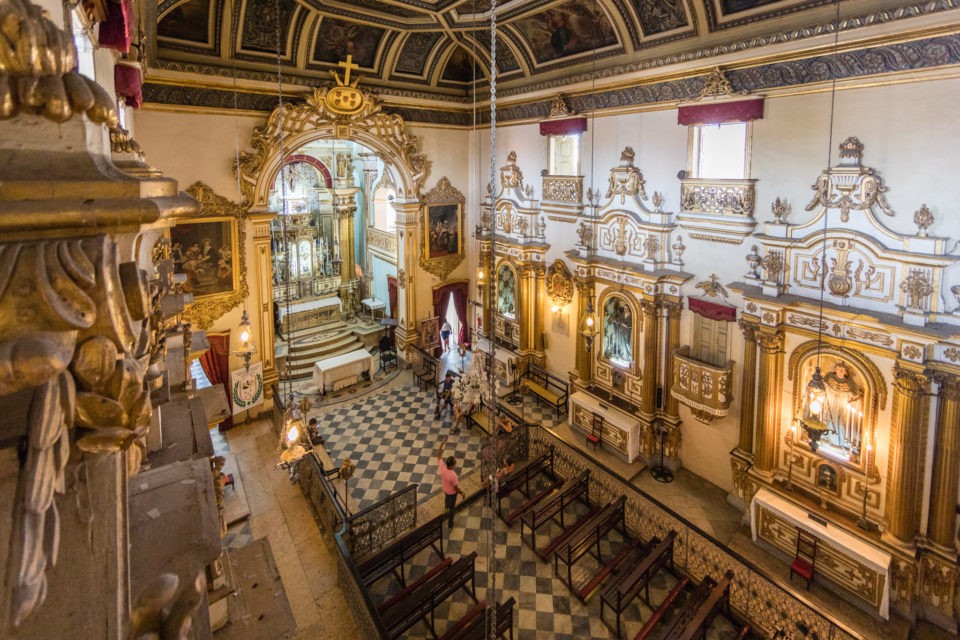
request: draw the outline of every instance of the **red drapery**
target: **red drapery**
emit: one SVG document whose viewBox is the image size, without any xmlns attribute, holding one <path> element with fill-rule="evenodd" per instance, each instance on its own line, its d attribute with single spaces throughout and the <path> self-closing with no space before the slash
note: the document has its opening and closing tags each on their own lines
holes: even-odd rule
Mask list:
<svg viewBox="0 0 960 640">
<path fill-rule="evenodd" d="M 764 98 L 739 101 L 685 106 L 678 108 L 678 125 L 718 124 L 728 122 L 742 122 L 763 118 L 764 108 Z"/>
<path fill-rule="evenodd" d="M 142 103 L 142 75 L 139 65 L 128 65 L 121 62 L 115 66 L 115 90 L 118 96 L 124 97 L 125 103 L 128 106 L 139 109 Z"/>
<path fill-rule="evenodd" d="M 123 53 L 128 53 L 131 44 L 132 10 L 131 0 L 120 0 L 107 3 L 108 11 L 105 20 L 99 26 L 98 42 L 101 47 L 111 48 Z"/>
<path fill-rule="evenodd" d="M 460 324 L 460 329 L 458 335 L 458 344 L 465 340 L 467 330 L 466 323 L 467 282 L 455 282 L 443 286 L 433 290 L 433 295 L 434 315 L 440 317 L 441 327 L 444 320 L 447 308 L 449 304 L 450 296 L 453 296 L 454 307 Z"/>
<path fill-rule="evenodd" d="M 387 279 L 388 301 L 390 309 L 389 317 L 396 318 L 396 312 L 398 301 L 398 279 L 394 276 L 388 275 Z"/>
<path fill-rule="evenodd" d="M 228 331 L 226 334 L 208 334 L 207 338 L 211 348 L 200 356 L 199 361 L 205 374 L 212 385 L 222 385 L 227 396 L 228 404 L 232 412 L 232 401 L 229 389 L 229 375 L 230 335 Z M 229 430 L 233 426 L 232 415 L 222 421 L 220 425 L 220 432 Z"/>
<path fill-rule="evenodd" d="M 540 131 L 541 135 L 564 135 L 584 133 L 587 129 L 587 118 L 583 117 L 575 117 L 561 119 L 540 121 Z"/>
<path fill-rule="evenodd" d="M 736 307 L 709 301 L 701 298 L 688 298 L 688 308 L 695 313 L 712 320 L 716 320 L 732 322 L 736 321 Z"/>
</svg>

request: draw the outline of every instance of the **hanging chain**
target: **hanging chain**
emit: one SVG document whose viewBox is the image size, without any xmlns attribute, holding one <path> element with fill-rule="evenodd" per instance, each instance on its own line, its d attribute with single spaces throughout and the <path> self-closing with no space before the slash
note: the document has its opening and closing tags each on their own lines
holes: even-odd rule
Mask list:
<svg viewBox="0 0 960 640">
<path fill-rule="evenodd" d="M 280 219 L 284 250 L 284 270 L 286 275 L 284 285 L 284 299 L 285 307 L 284 314 L 287 324 L 286 334 L 287 354 L 285 358 L 285 395 L 289 405 L 288 410 L 293 410 L 293 383 L 290 373 L 290 349 L 292 334 L 292 319 L 290 315 L 291 306 L 290 297 L 290 288 L 292 277 L 290 246 L 290 240 L 287 227 L 287 194 L 286 187 L 287 159 L 285 145 L 285 110 L 283 98 L 282 79 L 282 51 L 283 40 L 281 30 L 281 15 L 280 0 L 274 0 L 274 9 L 276 48 L 277 92 L 278 101 L 277 114 L 279 119 L 278 134 L 280 150 L 280 168 L 278 173 L 281 185 Z"/>
</svg>

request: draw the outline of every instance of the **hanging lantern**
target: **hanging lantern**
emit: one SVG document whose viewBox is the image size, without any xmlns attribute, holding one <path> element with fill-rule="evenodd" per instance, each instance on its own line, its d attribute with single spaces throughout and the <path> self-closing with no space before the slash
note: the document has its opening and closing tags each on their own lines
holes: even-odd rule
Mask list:
<svg viewBox="0 0 960 640">
<path fill-rule="evenodd" d="M 592 349 L 592 344 L 598 333 L 597 320 L 594 311 L 592 297 L 588 301 L 586 311 L 580 322 L 578 330 L 580 334 L 584 337 L 586 349 L 589 353 Z"/>
<path fill-rule="evenodd" d="M 238 328 L 239 332 L 240 347 L 233 353 L 244 360 L 245 366 L 249 371 L 250 361 L 256 352 L 251 326 L 247 310 L 245 308 Z"/>
</svg>

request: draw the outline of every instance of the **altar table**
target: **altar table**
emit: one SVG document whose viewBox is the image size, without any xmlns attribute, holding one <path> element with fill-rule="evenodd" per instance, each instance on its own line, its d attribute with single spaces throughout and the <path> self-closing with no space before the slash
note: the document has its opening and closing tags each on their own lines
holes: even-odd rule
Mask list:
<svg viewBox="0 0 960 640">
<path fill-rule="evenodd" d="M 601 439 L 602 446 L 620 456 L 628 462 L 632 462 L 639 456 L 640 428 L 638 419 L 612 405 L 582 391 L 570 395 L 568 417 L 569 426 L 586 434 L 592 433 L 593 414 L 603 415 L 603 433 Z"/>
<path fill-rule="evenodd" d="M 370 353 L 364 349 L 358 349 L 347 353 L 330 357 L 316 362 L 314 366 L 313 381 L 319 392 L 324 393 L 328 386 L 333 390 L 337 390 L 358 382 L 361 373 L 372 371 L 373 359 Z"/>
<path fill-rule="evenodd" d="M 368 310 L 370 314 L 370 319 L 374 320 L 376 316 L 376 312 L 379 311 L 385 315 L 386 303 L 375 298 L 375 297 L 365 299 L 361 300 L 362 307 Z"/>
<path fill-rule="evenodd" d="M 845 590 L 870 604 L 884 620 L 889 618 L 889 607 L 891 555 L 833 523 L 824 524 L 809 518 L 809 512 L 790 501 L 765 489 L 759 489 L 751 504 L 751 531 L 753 540 L 762 539 L 785 552 L 792 558 L 796 549 L 796 529 L 801 528 L 818 538 L 815 573 L 822 575 Z"/>
<path fill-rule="evenodd" d="M 289 311 L 285 304 L 279 304 L 279 320 L 283 325 L 285 331 L 294 330 L 339 321 L 342 308 L 341 298 L 333 296 L 289 304 Z M 288 321 L 292 326 L 288 327 Z"/>
</svg>

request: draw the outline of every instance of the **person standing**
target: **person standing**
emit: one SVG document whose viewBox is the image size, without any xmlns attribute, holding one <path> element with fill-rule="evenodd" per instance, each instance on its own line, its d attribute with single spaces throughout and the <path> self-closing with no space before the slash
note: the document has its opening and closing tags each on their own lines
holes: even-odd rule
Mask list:
<svg viewBox="0 0 960 640">
<path fill-rule="evenodd" d="M 465 496 L 459 485 L 458 475 L 454 469 L 456 461 L 454 456 L 448 456 L 445 460 L 443 457 L 443 451 L 446 445 L 447 440 L 445 436 L 441 441 L 436 451 L 436 457 L 438 461 L 439 470 L 445 502 L 444 501 L 445 510 L 448 514 L 448 529 L 452 529 L 454 522 L 454 512 L 458 495 Z"/>
<path fill-rule="evenodd" d="M 450 339 L 452 332 L 452 328 L 449 322 L 445 320 L 442 326 L 441 330 L 441 334 L 443 349 L 444 354 L 450 350 Z"/>
</svg>

